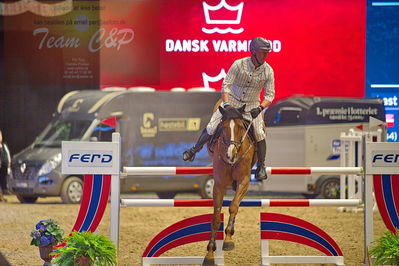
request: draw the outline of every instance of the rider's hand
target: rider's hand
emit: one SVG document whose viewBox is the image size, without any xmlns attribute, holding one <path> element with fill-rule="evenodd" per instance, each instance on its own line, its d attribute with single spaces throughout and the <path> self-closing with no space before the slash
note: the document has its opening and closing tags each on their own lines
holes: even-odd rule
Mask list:
<svg viewBox="0 0 399 266">
<path fill-rule="evenodd" d="M 257 107 L 252 109 L 251 111 L 250 109 L 250 113 L 253 119 L 254 119 L 262 112 L 263 108 L 261 105 Z"/>
</svg>

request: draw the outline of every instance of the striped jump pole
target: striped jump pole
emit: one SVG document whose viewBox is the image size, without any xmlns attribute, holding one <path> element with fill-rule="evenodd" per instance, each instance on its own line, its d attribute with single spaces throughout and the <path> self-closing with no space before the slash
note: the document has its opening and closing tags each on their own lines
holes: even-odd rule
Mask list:
<svg viewBox="0 0 399 266">
<path fill-rule="evenodd" d="M 123 175 L 128 176 L 152 176 L 175 175 L 213 175 L 213 167 L 123 167 Z M 299 175 L 322 174 L 362 174 L 363 170 L 363 167 L 267 167 L 266 170 L 268 175 Z"/>
<path fill-rule="evenodd" d="M 361 199 L 254 199 L 252 200 L 242 200 L 239 206 L 246 207 L 324 207 L 333 207 L 346 206 L 355 207 L 361 204 Z M 179 199 L 121 199 L 121 206 L 124 207 L 213 207 L 213 199 Z M 232 200 L 223 200 L 223 206 L 229 206 Z"/>
</svg>

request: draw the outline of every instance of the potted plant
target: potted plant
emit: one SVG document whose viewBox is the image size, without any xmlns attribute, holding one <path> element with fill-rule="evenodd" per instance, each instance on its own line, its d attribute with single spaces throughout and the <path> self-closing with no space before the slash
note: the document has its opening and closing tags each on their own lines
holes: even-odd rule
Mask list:
<svg viewBox="0 0 399 266">
<path fill-rule="evenodd" d="M 44 265 L 50 265 L 51 258 L 50 253 L 52 250 L 53 246 L 59 243 L 63 240 L 63 231 L 55 220 L 49 219 L 47 220 L 42 220 L 37 223 L 34 230 L 30 234 L 31 238 L 32 236 L 31 245 L 39 246 L 40 257 L 45 261 Z"/>
<path fill-rule="evenodd" d="M 66 245 L 53 252 L 54 258 L 50 263 L 60 265 L 105 265 L 103 266 L 112 265 L 116 265 L 116 249 L 113 242 L 102 235 L 97 235 L 90 232 L 75 232 L 66 237 Z"/>
<path fill-rule="evenodd" d="M 385 232 L 383 236 L 382 236 L 374 242 L 370 252 L 374 261 L 374 265 L 399 265 L 399 230 L 397 229 L 395 233 L 389 231 Z"/>
</svg>

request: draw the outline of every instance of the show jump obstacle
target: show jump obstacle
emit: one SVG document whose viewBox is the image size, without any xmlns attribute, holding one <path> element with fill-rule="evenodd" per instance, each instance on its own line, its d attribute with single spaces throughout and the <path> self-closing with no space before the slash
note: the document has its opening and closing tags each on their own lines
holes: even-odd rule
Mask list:
<svg viewBox="0 0 399 266">
<path fill-rule="evenodd" d="M 123 172 L 120 162 L 121 149 L 119 133 L 113 133 L 111 142 L 62 142 L 62 174 L 79 174 L 84 175 L 84 190 L 80 209 L 73 230 L 78 231 L 95 231 L 102 218 L 111 190 L 110 231 L 110 238 L 118 248 L 119 240 L 119 215 L 121 206 L 209 207 L 214 205 L 212 200 L 193 199 L 189 200 L 125 199 L 120 199 L 120 176 L 140 176 L 185 175 L 212 174 L 212 167 L 123 167 Z M 376 201 L 385 224 L 389 230 L 393 231 L 399 227 L 399 143 L 369 142 L 363 141 L 365 154 L 365 165 L 361 167 L 268 167 L 267 172 L 272 175 L 285 174 L 295 175 L 322 174 L 362 174 L 364 178 L 363 201 L 356 199 L 314 199 L 275 199 L 243 200 L 240 206 L 249 207 L 271 207 L 356 206 L 364 202 L 364 256 L 367 261 L 367 248 L 373 240 L 373 181 Z M 324 231 L 312 224 L 294 217 L 272 213 L 260 213 L 261 259 L 262 265 L 270 265 L 270 263 L 289 263 L 293 261 L 305 263 L 334 263 L 338 265 L 343 265 L 343 257 L 338 245 Z M 154 261 L 153 255 L 157 256 L 170 248 L 192 242 L 204 240 L 210 229 L 201 227 L 201 239 L 194 239 L 191 232 L 185 229 L 185 235 L 179 237 L 187 241 L 172 240 L 159 244 L 162 235 L 172 230 L 168 227 L 152 240 L 146 250 L 159 246 L 159 250 L 143 253 L 143 265 L 172 263 L 181 264 L 199 263 L 200 258 L 182 257 Z M 289 257 L 269 256 L 268 239 L 277 239 L 291 241 L 310 246 L 323 252 L 326 256 L 303 256 Z M 221 251 L 217 255 L 217 265 L 223 265 L 223 255 Z M 211 219 L 206 215 L 199 218 L 188 219 L 195 224 L 200 219 Z M 170 227 L 176 228 L 188 222 L 183 220 Z M 301 227 L 307 228 L 311 236 L 303 234 Z M 225 200 L 222 206 L 228 206 L 231 200 Z M 282 227 L 282 221 L 290 226 Z M 309 242 L 309 237 L 313 237 L 313 241 Z"/>
</svg>

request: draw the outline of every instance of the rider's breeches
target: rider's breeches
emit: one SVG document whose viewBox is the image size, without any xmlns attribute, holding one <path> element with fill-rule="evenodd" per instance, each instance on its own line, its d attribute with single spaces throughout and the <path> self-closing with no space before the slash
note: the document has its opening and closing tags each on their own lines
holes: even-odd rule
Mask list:
<svg viewBox="0 0 399 266">
<path fill-rule="evenodd" d="M 255 133 L 256 141 L 260 141 L 264 139 L 266 137 L 263 119 L 263 115 L 261 114 L 255 118 L 253 122 L 253 126 L 255 130 Z M 222 115 L 218 109 L 213 113 L 213 114 L 206 128 L 209 135 L 213 135 L 214 134 L 217 127 L 221 121 Z M 245 119 L 250 121 L 253 119 L 252 118 L 249 112 L 252 108 L 255 108 L 259 106 L 259 102 L 252 102 L 250 103 L 246 103 L 245 112 L 247 112 L 243 114 L 244 118 Z M 237 103 L 232 103 L 235 108 L 240 108 L 243 104 L 239 105 L 235 104 Z"/>
</svg>

